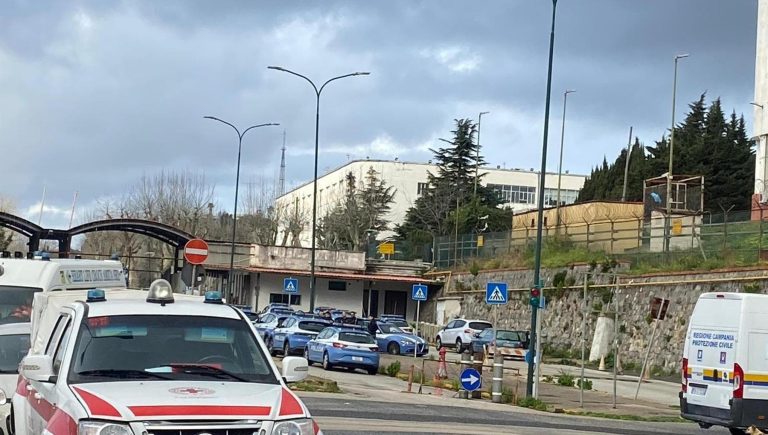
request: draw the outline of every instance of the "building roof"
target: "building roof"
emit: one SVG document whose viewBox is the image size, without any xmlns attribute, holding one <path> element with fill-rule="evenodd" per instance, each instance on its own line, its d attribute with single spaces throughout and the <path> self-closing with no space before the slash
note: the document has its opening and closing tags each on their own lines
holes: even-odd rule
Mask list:
<svg viewBox="0 0 768 435">
<path fill-rule="evenodd" d="M 432 279 L 415 276 L 391 275 L 360 273 L 353 273 L 322 271 L 316 271 L 315 276 L 322 278 L 339 279 L 362 280 L 399 282 L 413 283 L 432 284 L 439 282 Z M 310 271 L 304 270 L 299 270 L 279 269 L 259 267 L 236 267 L 237 270 L 251 272 L 270 273 L 293 276 L 311 276 Z M 205 268 L 211 270 L 229 270 L 229 265 L 210 265 L 206 264 Z"/>
<path fill-rule="evenodd" d="M 436 167 L 435 164 L 427 162 L 418 162 L 378 159 L 359 159 L 355 160 L 351 160 L 345 163 L 318 175 L 318 179 L 340 170 L 348 166 L 358 163 L 396 163 L 408 165 L 418 165 Z M 505 168 L 484 166 L 480 168 L 481 171 L 486 170 L 503 171 L 521 173 L 528 173 L 537 174 L 541 171 L 531 170 L 525 170 L 518 168 Z M 293 188 L 276 198 L 277 199 L 287 196 L 300 189 L 312 183 L 313 180 L 309 180 Z M 582 177 L 586 179 L 587 175 L 571 173 L 564 173 L 561 175 L 565 176 Z M 547 172 L 547 175 L 559 175 L 555 172 Z"/>
</svg>

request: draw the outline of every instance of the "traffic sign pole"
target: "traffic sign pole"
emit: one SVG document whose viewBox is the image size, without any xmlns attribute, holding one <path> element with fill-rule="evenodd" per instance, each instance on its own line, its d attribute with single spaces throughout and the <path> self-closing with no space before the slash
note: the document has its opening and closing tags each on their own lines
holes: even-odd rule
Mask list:
<svg viewBox="0 0 768 435">
<path fill-rule="evenodd" d="M 192 272 L 192 279 L 191 294 L 195 295 L 197 285 L 196 270 L 197 265 L 193 263 Z"/>
<path fill-rule="evenodd" d="M 416 336 L 418 339 L 419 329 L 420 306 L 420 300 L 417 300 L 416 321 L 416 325 L 415 330 Z M 414 345 L 414 360 L 416 360 L 417 356 L 417 351 L 418 343 L 417 341 Z M 422 372 L 422 376 L 423 378 L 423 374 Z"/>
</svg>

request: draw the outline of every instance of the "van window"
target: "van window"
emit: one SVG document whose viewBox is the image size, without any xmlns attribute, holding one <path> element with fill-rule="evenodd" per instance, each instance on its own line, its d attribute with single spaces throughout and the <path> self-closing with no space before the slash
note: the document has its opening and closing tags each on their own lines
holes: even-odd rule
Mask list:
<svg viewBox="0 0 768 435">
<path fill-rule="evenodd" d="M 42 291 L 41 288 L 6 286 L 0 285 L 0 324 L 12 323 L 29 322 L 31 317 L 31 308 L 34 293 Z"/>
<path fill-rule="evenodd" d="M 738 299 L 700 299 L 697 303 L 691 316 L 690 325 L 695 328 L 708 327 L 715 329 L 732 328 L 738 328 L 741 316 L 741 305 L 743 301 Z"/>
</svg>

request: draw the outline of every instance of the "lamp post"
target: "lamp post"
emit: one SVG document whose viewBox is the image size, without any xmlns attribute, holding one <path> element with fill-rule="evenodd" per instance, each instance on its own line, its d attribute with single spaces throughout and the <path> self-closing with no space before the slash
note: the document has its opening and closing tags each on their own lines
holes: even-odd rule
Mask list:
<svg viewBox="0 0 768 435">
<path fill-rule="evenodd" d="M 762 202 L 766 194 L 766 186 L 768 186 L 768 143 L 765 139 L 765 134 L 761 133 L 765 131 L 764 124 L 764 119 L 765 109 L 764 105 L 756 102 L 751 102 L 750 104 L 760 109 L 759 126 L 761 127 L 755 129 L 758 134 L 753 139 L 758 143 L 758 155 L 760 151 L 762 151 L 763 167 L 763 173 L 759 181 L 760 183 L 760 193 L 762 197 L 759 202 Z M 757 121 L 757 117 L 755 115 L 755 121 Z M 757 126 L 758 122 L 754 122 Z"/>
<path fill-rule="evenodd" d="M 228 276 L 228 295 L 227 300 L 231 300 L 233 296 L 234 266 L 235 247 L 236 241 L 237 213 L 238 201 L 240 166 L 241 160 L 242 140 L 245 134 L 249 131 L 256 128 L 268 126 L 279 126 L 279 123 L 269 123 L 253 125 L 240 132 L 238 128 L 232 124 L 216 117 L 210 116 L 204 116 L 204 118 L 220 122 L 233 128 L 238 136 L 238 150 L 236 176 L 235 195 L 234 204 L 232 237 L 231 241 L 230 264 Z"/>
<path fill-rule="evenodd" d="M 553 5 L 549 51 L 548 71 L 544 123 L 541 168 L 539 185 L 536 241 L 534 257 L 534 279 L 533 288 L 541 289 L 540 277 L 543 223 L 544 190 L 546 173 L 547 143 L 548 135 L 553 59 L 556 11 L 557 0 L 552 0 Z M 536 331 L 538 307 L 531 305 L 532 311 L 531 320 L 529 352 L 533 355 L 536 355 L 537 338 Z M 532 397 L 533 393 L 533 384 L 535 368 L 534 363 L 534 358 L 529 358 L 527 375 L 526 394 L 527 397 Z"/>
<path fill-rule="evenodd" d="M 557 194 L 556 207 L 556 228 L 559 233 L 559 231 L 561 220 L 560 216 L 561 194 L 562 163 L 563 159 L 564 139 L 566 113 L 567 97 L 569 93 L 575 92 L 575 90 L 569 90 L 565 89 L 564 93 L 561 138 L 559 159 L 558 172 Z"/>
<path fill-rule="evenodd" d="M 675 129 L 675 115 L 676 93 L 678 62 L 680 59 L 688 57 L 690 54 L 679 54 L 674 57 L 674 76 L 673 83 L 672 106 L 672 120 L 670 141 L 668 170 L 667 177 L 666 202 L 667 215 L 665 221 L 665 250 L 667 253 L 670 249 L 671 234 L 670 229 L 670 222 L 672 210 L 672 202 L 671 198 L 672 192 L 673 168 L 674 145 Z"/>
<path fill-rule="evenodd" d="M 310 297 L 309 312 L 314 311 L 316 288 L 315 263 L 316 255 L 316 237 L 317 209 L 317 191 L 318 169 L 319 132 L 320 106 L 320 97 L 322 92 L 326 85 L 333 81 L 349 77 L 369 75 L 369 72 L 356 72 L 335 77 L 327 80 L 318 88 L 312 80 L 303 75 L 279 66 L 269 66 L 266 68 L 288 73 L 306 80 L 312 87 L 315 92 L 316 96 L 315 142 L 314 163 L 313 190 L 312 226 L 311 239 L 310 286 Z"/>
<path fill-rule="evenodd" d="M 474 186 L 473 196 L 476 197 L 479 177 L 479 173 L 480 143 L 481 145 L 480 138 L 481 122 L 483 114 L 488 114 L 491 112 L 485 111 L 479 113 L 478 119 L 477 140 L 476 162 Z"/>
</svg>

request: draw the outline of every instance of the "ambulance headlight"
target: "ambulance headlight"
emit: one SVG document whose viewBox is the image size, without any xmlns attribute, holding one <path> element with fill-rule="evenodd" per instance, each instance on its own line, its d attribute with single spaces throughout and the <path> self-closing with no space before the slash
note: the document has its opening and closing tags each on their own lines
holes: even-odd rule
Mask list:
<svg viewBox="0 0 768 435">
<path fill-rule="evenodd" d="M 123 424 L 99 421 L 89 421 L 85 420 L 78 423 L 78 435 L 134 435 L 133 432 L 128 425 Z"/>
<path fill-rule="evenodd" d="M 299 419 L 297 420 L 293 420 L 277 422 L 273 428 L 272 435 L 314 435 L 314 429 L 312 419 Z"/>
</svg>

